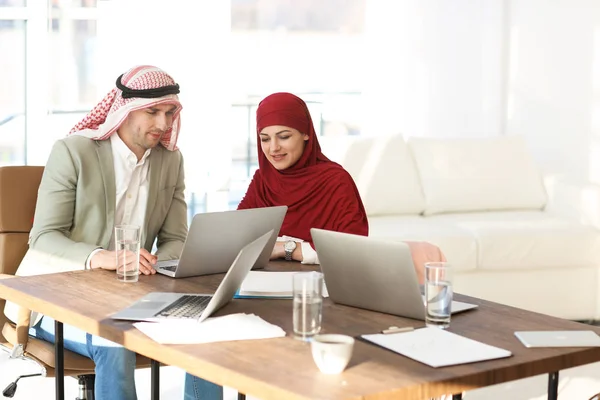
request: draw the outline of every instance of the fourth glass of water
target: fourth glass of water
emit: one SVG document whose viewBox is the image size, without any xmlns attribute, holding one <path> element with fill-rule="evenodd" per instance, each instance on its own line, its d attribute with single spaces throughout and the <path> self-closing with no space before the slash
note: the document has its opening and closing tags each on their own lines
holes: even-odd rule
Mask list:
<svg viewBox="0 0 600 400">
<path fill-rule="evenodd" d="M 453 297 L 452 278 L 452 269 L 447 262 L 430 262 L 425 264 L 425 284 L 426 326 L 438 327 L 444 329 L 449 327 L 451 316 L 451 306 Z"/>
<path fill-rule="evenodd" d="M 322 297 L 323 279 L 322 273 L 318 272 L 300 272 L 293 275 L 293 325 L 294 335 L 297 339 L 304 340 L 309 340 L 320 331 L 321 327 L 322 313 L 322 305 L 323 301 Z"/>
</svg>

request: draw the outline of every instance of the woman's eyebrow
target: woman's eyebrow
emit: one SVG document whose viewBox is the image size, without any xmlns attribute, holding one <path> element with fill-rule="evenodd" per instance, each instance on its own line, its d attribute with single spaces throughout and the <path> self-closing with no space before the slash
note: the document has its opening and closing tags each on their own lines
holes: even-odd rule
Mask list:
<svg viewBox="0 0 600 400">
<path fill-rule="evenodd" d="M 285 129 L 287 130 L 278 131 L 280 132 L 275 133 L 275 135 L 278 135 L 282 133 L 290 132 L 292 131 Z M 268 136 L 268 134 L 263 132 L 262 132 L 260 133 L 259 134 L 259 135 L 263 135 Z"/>
</svg>

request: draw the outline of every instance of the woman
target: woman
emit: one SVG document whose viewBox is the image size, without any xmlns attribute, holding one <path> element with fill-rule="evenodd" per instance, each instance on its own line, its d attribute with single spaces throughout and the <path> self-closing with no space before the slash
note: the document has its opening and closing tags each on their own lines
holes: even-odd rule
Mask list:
<svg viewBox="0 0 600 400">
<path fill-rule="evenodd" d="M 295 260 L 307 264 L 318 264 L 318 257 L 312 245 L 310 228 L 317 228 L 367 236 L 368 232 L 367 216 L 358 191 L 352 178 L 340 165 L 329 160 L 321 151 L 308 108 L 303 100 L 290 93 L 275 93 L 262 100 L 257 109 L 258 158 L 259 166 L 238 209 L 245 209 L 284 205 L 288 207 L 271 259 Z M 185 399 L 223 399 L 222 387 L 187 374 L 185 385 Z M 423 265 L 423 261 L 439 261 L 441 254 L 438 248 L 427 243 L 416 243 L 409 243 L 415 265 Z"/>
<path fill-rule="evenodd" d="M 265 98 L 259 105 L 257 112 L 258 156 L 259 166 L 238 209 L 256 208 L 283 205 L 288 206 L 288 210 L 280 231 L 280 240 L 276 243 L 271 259 L 286 258 L 287 247 L 287 258 L 309 264 L 319 263 L 313 246 L 310 231 L 312 227 L 368 236 L 368 223 L 366 213 L 355 184 L 350 175 L 340 165 L 329 160 L 321 151 L 308 109 L 303 100 L 289 93 L 275 93 Z"/>
</svg>

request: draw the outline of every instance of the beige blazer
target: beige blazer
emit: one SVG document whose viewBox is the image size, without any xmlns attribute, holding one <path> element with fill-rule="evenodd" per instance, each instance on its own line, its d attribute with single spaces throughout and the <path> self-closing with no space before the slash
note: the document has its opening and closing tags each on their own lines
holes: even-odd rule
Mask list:
<svg viewBox="0 0 600 400">
<path fill-rule="evenodd" d="M 33 227 L 30 233 L 29 249 L 15 274 L 22 276 L 60 272 L 85 268 L 85 263 L 92 250 L 99 248 L 108 248 L 114 227 L 116 192 L 114 165 L 110 140 L 96 141 L 80 136 L 74 135 L 56 142 L 49 157 L 39 188 Z M 187 233 L 187 208 L 184 195 L 184 179 L 183 158 L 179 151 L 169 151 L 158 145 L 148 157 L 150 183 L 145 223 L 141 233 L 141 245 L 150 252 L 157 238 L 157 255 L 160 260 L 179 258 Z M 17 307 L 7 302 L 5 313 L 10 320 L 16 321 Z M 30 319 L 34 325 L 39 317 Z"/>
</svg>

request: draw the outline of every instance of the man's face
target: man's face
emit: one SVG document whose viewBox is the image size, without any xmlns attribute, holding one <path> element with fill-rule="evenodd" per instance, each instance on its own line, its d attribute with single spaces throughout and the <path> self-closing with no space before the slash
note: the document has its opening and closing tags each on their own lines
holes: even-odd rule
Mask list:
<svg viewBox="0 0 600 400">
<path fill-rule="evenodd" d="M 127 118 L 118 130 L 122 140 L 123 140 L 133 153 L 141 157 L 146 150 L 156 147 L 163 136 L 168 129 L 172 127 L 174 114 L 177 107 L 172 104 L 159 104 L 151 107 L 130 112 Z"/>
</svg>

